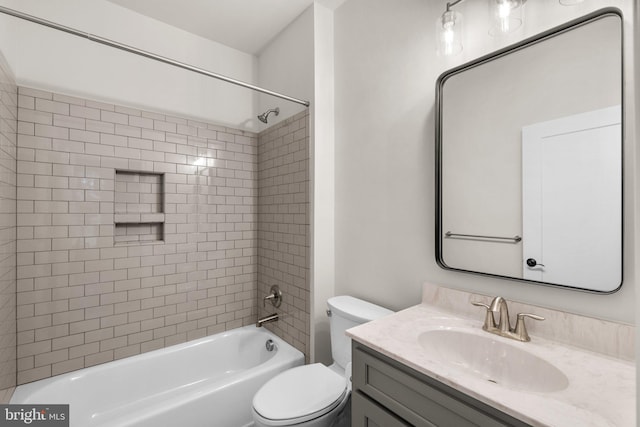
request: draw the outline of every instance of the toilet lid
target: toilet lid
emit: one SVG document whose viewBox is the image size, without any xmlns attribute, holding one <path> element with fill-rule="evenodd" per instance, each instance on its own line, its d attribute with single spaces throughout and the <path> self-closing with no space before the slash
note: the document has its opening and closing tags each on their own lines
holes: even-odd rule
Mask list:
<svg viewBox="0 0 640 427">
<path fill-rule="evenodd" d="M 346 392 L 346 379 L 342 376 L 320 363 L 315 363 L 290 369 L 276 376 L 263 385 L 253 398 L 253 409 L 264 418 L 272 420 L 287 420 L 305 418 L 299 422 L 318 417 L 328 412 L 338 405 Z"/>
</svg>

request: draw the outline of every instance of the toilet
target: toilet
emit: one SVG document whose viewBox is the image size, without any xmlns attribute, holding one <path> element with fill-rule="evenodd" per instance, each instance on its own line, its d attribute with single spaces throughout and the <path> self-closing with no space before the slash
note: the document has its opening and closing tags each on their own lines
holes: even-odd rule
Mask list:
<svg viewBox="0 0 640 427">
<path fill-rule="evenodd" d="M 376 305 L 350 296 L 336 296 L 327 300 L 329 310 L 331 343 L 333 364 L 328 366 L 318 363 L 296 367 L 279 374 L 263 385 L 254 396 L 252 412 L 255 426 L 260 427 L 291 426 L 310 427 L 326 427 L 339 425 L 350 397 L 351 387 L 351 340 L 344 334 L 347 329 L 387 315 L 394 312 Z"/>
</svg>

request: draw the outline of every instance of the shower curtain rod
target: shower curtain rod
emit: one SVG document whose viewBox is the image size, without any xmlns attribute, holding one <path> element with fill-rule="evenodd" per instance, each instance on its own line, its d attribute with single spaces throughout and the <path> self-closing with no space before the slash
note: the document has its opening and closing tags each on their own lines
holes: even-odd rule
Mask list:
<svg viewBox="0 0 640 427">
<path fill-rule="evenodd" d="M 220 80 L 259 92 L 270 95 L 309 107 L 310 103 L 309 101 L 296 98 L 266 89 L 238 80 L 203 69 L 140 49 L 105 38 L 69 27 L 9 8 L 0 6 L 0 13 L 8 15 L 38 24 L 108 46 L 131 53 L 170 65 Z"/>
</svg>

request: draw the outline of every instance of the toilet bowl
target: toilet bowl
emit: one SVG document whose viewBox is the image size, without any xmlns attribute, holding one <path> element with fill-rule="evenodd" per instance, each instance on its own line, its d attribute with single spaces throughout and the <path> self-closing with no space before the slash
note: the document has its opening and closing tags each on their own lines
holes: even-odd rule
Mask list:
<svg viewBox="0 0 640 427">
<path fill-rule="evenodd" d="M 349 328 L 392 313 L 390 310 L 349 296 L 331 297 L 327 302 L 329 308 L 332 355 L 335 362 L 329 366 L 318 363 L 292 368 L 276 376 L 263 385 L 254 396 L 252 409 L 254 422 L 257 427 L 294 426 L 299 427 L 340 427 L 349 425 L 349 420 L 344 416 L 349 400 L 351 389 L 351 341 L 344 333 Z"/>
<path fill-rule="evenodd" d="M 320 363 L 315 363 L 290 369 L 268 381 L 259 391 L 254 398 L 253 403 L 254 421 L 257 427 L 288 426 L 331 426 L 334 418 L 342 411 L 348 400 L 350 389 L 344 376 Z"/>
</svg>

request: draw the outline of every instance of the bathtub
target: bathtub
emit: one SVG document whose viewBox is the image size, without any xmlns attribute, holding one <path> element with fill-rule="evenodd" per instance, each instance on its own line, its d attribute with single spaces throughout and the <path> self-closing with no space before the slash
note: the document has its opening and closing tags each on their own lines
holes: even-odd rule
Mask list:
<svg viewBox="0 0 640 427">
<path fill-rule="evenodd" d="M 279 372 L 304 363 L 303 354 L 265 329 L 248 326 L 166 348 L 19 386 L 11 399 L 11 403 L 24 404 L 70 404 L 70 427 L 174 427 L 236 427 L 252 425 L 251 409 L 253 396 L 264 383 Z M 273 351 L 268 351 L 265 344 L 269 338 L 276 344 Z"/>
</svg>

